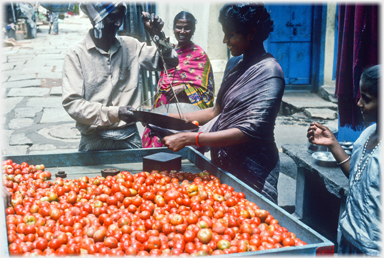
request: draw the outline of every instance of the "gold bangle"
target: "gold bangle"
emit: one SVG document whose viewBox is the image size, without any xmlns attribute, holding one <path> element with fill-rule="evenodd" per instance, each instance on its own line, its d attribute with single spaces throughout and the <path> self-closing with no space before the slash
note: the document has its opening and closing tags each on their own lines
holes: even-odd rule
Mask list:
<svg viewBox="0 0 384 258">
<path fill-rule="evenodd" d="M 339 166 L 345 163 L 350 160 L 351 157 L 350 156 L 343 161 L 339 163 L 336 164 Z"/>
</svg>

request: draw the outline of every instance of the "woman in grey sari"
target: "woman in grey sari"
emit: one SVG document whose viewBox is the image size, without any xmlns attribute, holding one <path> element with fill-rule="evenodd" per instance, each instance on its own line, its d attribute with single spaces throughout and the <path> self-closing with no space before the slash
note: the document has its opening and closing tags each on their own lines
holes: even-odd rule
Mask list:
<svg viewBox="0 0 384 258">
<path fill-rule="evenodd" d="M 214 164 L 234 175 L 272 201 L 277 203 L 277 184 L 280 166 L 278 152 L 274 138 L 274 130 L 275 122 L 279 109 L 285 85 L 282 69 L 273 56 L 265 51 L 263 44 L 273 29 L 273 21 L 263 4 L 227 4 L 221 9 L 219 19 L 225 34 L 223 41 L 227 45 L 233 56 L 243 56 L 239 63 L 226 73 L 217 96 L 215 107 L 185 114 L 186 119 L 190 121 L 197 120 L 202 126 L 198 133 L 190 132 L 171 135 L 163 138 L 165 145 L 171 149 L 177 151 L 188 145 L 195 145 L 199 147 L 211 147 L 211 157 Z M 174 113 L 169 116 L 178 117 Z"/>
</svg>

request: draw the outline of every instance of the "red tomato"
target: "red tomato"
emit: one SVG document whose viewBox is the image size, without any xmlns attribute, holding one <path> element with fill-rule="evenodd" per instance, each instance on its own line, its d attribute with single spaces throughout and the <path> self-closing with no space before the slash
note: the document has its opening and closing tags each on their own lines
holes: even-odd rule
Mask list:
<svg viewBox="0 0 384 258">
<path fill-rule="evenodd" d="M 190 122 L 194 124 L 197 126 L 199 126 L 199 122 L 195 120 Z"/>
<path fill-rule="evenodd" d="M 150 236 L 148 240 L 148 247 L 150 250 L 155 249 L 159 249 L 161 246 L 161 241 L 159 237 L 155 236 Z"/>
<path fill-rule="evenodd" d="M 200 229 L 199 233 L 198 231 L 197 237 L 202 243 L 206 244 L 210 242 L 212 237 L 212 232 L 211 230 L 207 228 L 202 228 L 204 229 Z"/>
<path fill-rule="evenodd" d="M 118 246 L 118 242 L 116 238 L 114 237 L 108 237 L 104 239 L 104 245 L 109 248 L 116 248 Z"/>
<path fill-rule="evenodd" d="M 140 242 L 141 243 L 142 243 L 146 242 L 149 238 L 149 237 L 146 232 L 140 231 L 136 233 L 135 236 L 136 240 Z"/>
<path fill-rule="evenodd" d="M 284 247 L 285 246 L 293 246 L 295 245 L 295 241 L 294 239 L 290 237 L 285 237 L 287 238 L 284 238 L 282 243 Z"/>
</svg>

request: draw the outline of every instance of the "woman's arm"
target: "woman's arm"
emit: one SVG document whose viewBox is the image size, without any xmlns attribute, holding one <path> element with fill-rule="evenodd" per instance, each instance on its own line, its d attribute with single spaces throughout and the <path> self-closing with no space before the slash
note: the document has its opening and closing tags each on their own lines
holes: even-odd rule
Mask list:
<svg viewBox="0 0 384 258">
<path fill-rule="evenodd" d="M 182 133 L 172 135 L 164 137 L 163 140 L 164 144 L 170 149 L 174 151 L 178 151 L 186 146 L 191 145 L 207 146 L 216 147 L 222 147 L 235 145 L 246 142 L 250 140 L 250 136 L 243 133 L 240 129 L 236 128 L 233 128 L 216 132 L 204 133 L 199 134 L 194 132 Z"/>
<path fill-rule="evenodd" d="M 337 163 L 344 163 L 339 166 L 348 179 L 349 177 L 350 167 L 350 163 L 349 156 L 344 150 L 331 131 L 325 126 L 321 125 L 317 123 L 311 123 L 307 133 L 307 137 L 309 141 L 314 144 L 325 146 L 329 149 L 336 160 Z"/>
</svg>

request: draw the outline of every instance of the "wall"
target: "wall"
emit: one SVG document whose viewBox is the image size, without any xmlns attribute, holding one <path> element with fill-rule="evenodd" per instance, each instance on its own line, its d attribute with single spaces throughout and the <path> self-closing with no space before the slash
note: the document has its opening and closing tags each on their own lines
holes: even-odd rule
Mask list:
<svg viewBox="0 0 384 258">
<path fill-rule="evenodd" d="M 323 82 L 324 80 L 324 85 L 334 86 L 336 81 L 332 80 L 333 70 L 334 52 L 335 38 L 335 29 L 336 7 L 337 3 L 332 2 L 328 2 L 327 5 L 326 28 L 325 42 L 324 61 L 324 75 Z"/>
<path fill-rule="evenodd" d="M 168 37 L 169 35 L 171 43 L 178 43 L 173 32 L 173 20 L 177 13 L 181 11 L 187 11 L 193 14 L 197 21 L 195 34 L 191 40 L 205 50 L 211 62 L 215 81 L 215 94 L 216 96 L 221 83 L 227 59 L 227 47 L 222 42 L 224 34 L 218 21 L 219 11 L 223 5 L 223 4 L 211 2 L 201 2 L 199 1 L 195 3 L 178 3 L 174 2 L 170 3 L 160 3 L 156 5 L 157 12 L 160 18 L 161 17 L 165 24 L 163 30 Z"/>
</svg>

